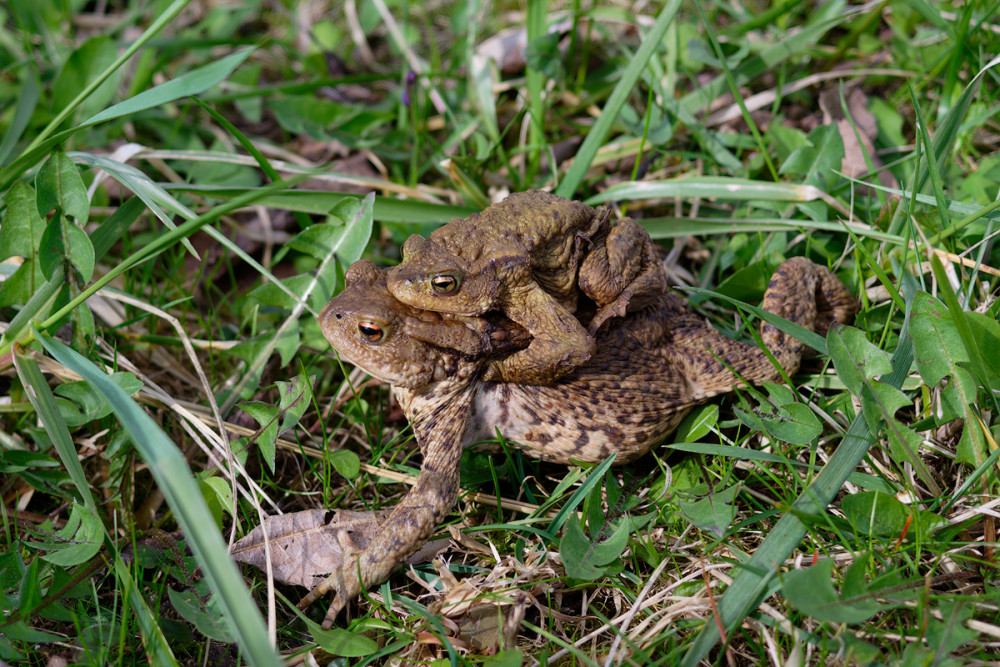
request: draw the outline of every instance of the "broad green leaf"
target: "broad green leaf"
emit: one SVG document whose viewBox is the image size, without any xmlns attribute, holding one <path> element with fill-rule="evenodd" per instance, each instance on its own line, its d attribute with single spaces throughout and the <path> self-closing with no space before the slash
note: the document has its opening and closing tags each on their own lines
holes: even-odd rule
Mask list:
<svg viewBox="0 0 1000 667">
<path fill-rule="evenodd" d="M 0 284 L 0 307 L 15 305 L 23 305 L 29 301 L 33 295 L 40 291 L 39 287 L 46 283 L 45 278 L 36 257 L 32 256 L 22 263 L 9 278 Z"/>
<path fill-rule="evenodd" d="M 89 282 L 93 275 L 95 260 L 94 248 L 86 232 L 73 221 L 61 215 L 55 215 L 44 232 L 39 253 L 39 262 L 43 273 L 47 279 L 51 280 L 65 271 L 67 265 L 73 267 L 78 272 L 81 283 Z"/>
<path fill-rule="evenodd" d="M 291 310 L 300 302 L 288 295 L 289 291 L 301 297 L 312 281 L 314 277 L 302 274 L 288 278 L 281 281 L 286 289 L 281 289 L 277 284 L 269 282 L 263 284 L 250 291 L 249 296 L 265 305 Z"/>
<path fill-rule="evenodd" d="M 336 254 L 346 266 L 357 261 L 366 247 L 371 235 L 373 215 L 373 207 L 353 198 L 340 200 L 325 223 L 313 225 L 301 232 L 288 242 L 292 249 L 306 253 L 321 260 Z"/>
<path fill-rule="evenodd" d="M 823 429 L 817 417 L 807 405 L 796 402 L 791 402 L 778 407 L 773 416 L 768 416 L 763 418 L 770 434 L 781 440 L 792 444 L 803 445 L 809 444 L 822 433 Z"/>
<path fill-rule="evenodd" d="M 111 406 L 103 396 L 97 392 L 87 383 L 83 381 L 71 381 L 60 384 L 53 392 L 59 397 L 55 400 L 59 406 L 61 415 L 68 425 L 77 426 L 106 416 L 112 412 Z M 129 372 L 117 372 L 108 377 L 129 396 L 136 394 L 142 387 L 142 382 L 133 374 Z"/>
<path fill-rule="evenodd" d="M 627 544 L 629 535 L 629 522 L 623 520 L 607 539 L 595 542 L 587 537 L 578 521 L 572 520 L 567 522 L 563 536 L 559 543 L 559 552 L 567 574 L 572 577 L 587 580 L 593 580 L 603 576 L 607 570 L 606 566 L 621 556 Z"/>
<path fill-rule="evenodd" d="M 893 538 L 899 538 L 907 528 L 907 520 L 914 513 L 893 496 L 874 492 L 863 492 L 855 494 L 847 495 L 840 505 L 847 519 L 858 532 L 865 535 Z"/>
<path fill-rule="evenodd" d="M 869 427 L 873 432 L 877 432 L 881 420 L 892 420 L 897 411 L 911 404 L 911 400 L 905 393 L 893 386 L 874 380 L 867 380 L 860 393 L 861 403 L 861 410 Z"/>
<path fill-rule="evenodd" d="M 844 146 L 838 127 L 834 124 L 819 126 L 812 130 L 807 137 L 809 144 L 795 149 L 780 169 L 780 173 L 795 176 L 799 181 L 820 187 L 825 187 L 835 172 L 841 168 L 841 163 L 844 156 Z"/>
<path fill-rule="evenodd" d="M 59 211 L 82 225 L 88 223 L 90 206 L 86 190 L 78 169 L 71 159 L 61 151 L 55 151 L 40 169 L 36 178 L 37 200 L 37 208 L 40 215 L 47 218 L 53 211 Z"/>
<path fill-rule="evenodd" d="M 993 388 L 1000 388 L 1000 353 L 1000 324 L 996 319 L 980 313 L 966 312 L 965 316 L 970 330 L 979 350 L 990 351 L 993 352 L 981 355 L 984 365 L 982 374 Z"/>
<path fill-rule="evenodd" d="M 254 49 L 244 49 L 204 66 L 191 71 L 170 81 L 138 94 L 95 115 L 85 121 L 81 126 L 87 126 L 124 116 L 132 115 L 148 109 L 158 107 L 181 98 L 199 94 L 223 81 L 252 53 Z"/>
<path fill-rule="evenodd" d="M 312 637 L 321 648 L 332 655 L 350 658 L 367 656 L 373 654 L 378 648 L 378 644 L 371 638 L 359 633 L 340 628 L 332 628 L 328 630 L 321 630 L 318 626 L 310 629 Z"/>
<path fill-rule="evenodd" d="M 224 514 L 233 514 L 233 495 L 230 483 L 218 476 L 205 477 L 199 478 L 198 483 L 215 523 L 219 528 L 223 528 L 223 522 Z M 232 444 L 234 450 L 238 447 L 238 442 L 246 439 L 240 438 Z"/>
<path fill-rule="evenodd" d="M 731 527 L 735 516 L 735 508 L 732 503 L 739 489 L 736 484 L 725 489 L 716 491 L 704 498 L 695 501 L 679 500 L 679 508 L 683 515 L 700 528 L 720 537 L 724 535 Z"/>
<path fill-rule="evenodd" d="M 279 407 L 283 413 L 281 423 L 280 432 L 284 432 L 296 425 L 309 406 L 312 395 L 310 382 L 306 376 L 300 374 L 295 376 L 289 382 L 279 381 L 275 382 L 279 392 Z"/>
<path fill-rule="evenodd" d="M 914 346 L 917 368 L 921 376 L 929 386 L 934 387 L 945 377 L 959 375 L 958 363 L 968 363 L 969 357 L 957 328 L 946 306 L 925 292 L 920 292 L 915 296 L 910 331 Z"/>
<path fill-rule="evenodd" d="M 839 377 L 854 397 L 860 397 L 864 382 L 892 371 L 888 353 L 869 342 L 861 330 L 847 326 L 835 326 L 827 335 L 827 349 Z"/>
<path fill-rule="evenodd" d="M 883 610 L 883 606 L 871 599 L 850 599 L 842 597 L 834 588 L 831 580 L 834 563 L 833 559 L 825 559 L 814 565 L 795 570 L 784 575 L 782 589 L 783 594 L 788 601 L 800 611 L 822 621 L 853 624 L 861 623 Z"/>
<path fill-rule="evenodd" d="M 31 260 L 39 249 L 46 224 L 38 213 L 35 189 L 25 182 L 20 180 L 14 183 L 4 197 L 6 209 L 0 229 L 0 260 L 16 255 Z"/>
<path fill-rule="evenodd" d="M 941 598 L 937 603 L 939 611 L 943 617 L 940 621 L 933 617 L 929 618 L 926 630 L 927 645 L 934 648 L 937 656 L 943 656 L 952 655 L 958 648 L 967 643 L 976 640 L 979 636 L 979 631 L 966 626 L 966 622 L 972 618 L 975 607 L 967 601 L 960 599 L 950 600 Z"/>
<path fill-rule="evenodd" d="M 256 420 L 260 427 L 251 440 L 255 442 L 270 470 L 274 471 L 276 448 L 275 442 L 278 434 L 279 407 L 269 404 L 255 401 L 238 404 L 240 408 Z"/>
<path fill-rule="evenodd" d="M 56 534 L 65 541 L 62 548 L 41 555 L 41 558 L 58 566 L 67 567 L 79 565 L 88 561 L 96 555 L 103 545 L 105 533 L 103 525 L 95 510 L 79 504 L 74 503 L 69 519 L 63 529 Z"/>
<path fill-rule="evenodd" d="M 976 401 L 976 381 L 965 367 L 970 362 L 970 355 L 958 325 L 953 319 L 951 310 L 925 292 L 920 292 L 915 296 L 910 327 L 918 372 L 929 386 L 934 387 L 944 378 L 948 377 L 948 383 L 942 392 L 942 400 L 949 417 L 962 416 L 965 420 L 962 443 L 957 452 L 959 461 L 974 466 L 982 465 L 988 455 L 985 444 L 978 429 L 978 421 L 972 407 Z"/>
<path fill-rule="evenodd" d="M 337 473 L 347 479 L 355 479 L 360 472 L 360 459 L 354 452 L 344 449 L 338 449 L 327 453 L 330 461 Z"/>
<path fill-rule="evenodd" d="M 696 441 L 711 431 L 716 425 L 718 421 L 719 409 L 718 404 L 707 404 L 694 408 L 681 423 L 675 431 L 674 440 L 681 442 L 692 442 Z"/>
<path fill-rule="evenodd" d="M 216 596 L 212 595 L 204 605 L 194 591 L 189 589 L 183 591 L 168 587 L 168 595 L 172 605 L 179 615 L 194 625 L 206 638 L 225 643 L 233 643 L 234 639 L 229 620 L 219 607 Z"/>
<path fill-rule="evenodd" d="M 66 60 L 53 85 L 52 109 L 59 110 L 65 108 L 94 80 L 114 63 L 118 54 L 113 40 L 104 34 L 88 40 L 76 49 Z M 111 76 L 80 105 L 79 111 L 88 116 L 93 114 L 107 105 L 112 100 L 120 77 Z"/>
</svg>

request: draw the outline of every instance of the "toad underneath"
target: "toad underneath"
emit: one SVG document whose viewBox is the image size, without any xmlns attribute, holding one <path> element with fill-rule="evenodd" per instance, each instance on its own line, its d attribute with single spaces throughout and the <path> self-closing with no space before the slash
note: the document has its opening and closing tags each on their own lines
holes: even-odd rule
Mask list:
<svg viewBox="0 0 1000 667">
<path fill-rule="evenodd" d="M 303 608 L 331 590 L 337 593 L 323 624 L 329 628 L 338 612 L 363 589 L 385 580 L 396 566 L 423 544 L 454 505 L 458 491 L 458 463 L 463 446 L 494 437 L 496 430 L 531 456 L 555 462 L 599 462 L 614 452 L 617 463 L 625 463 L 647 452 L 675 427 L 689 407 L 745 384 L 776 380 L 797 370 L 804 345 L 766 322 L 761 328 L 761 338 L 781 367 L 777 368 L 760 348 L 723 336 L 690 310 L 686 302 L 674 293 L 661 294 L 646 308 L 610 322 L 596 333 L 596 352 L 588 362 L 557 381 L 544 378 L 550 386 L 483 381 L 486 371 L 529 341 L 519 326 L 510 322 L 447 317 L 413 308 L 395 299 L 386 288 L 386 271 L 363 259 L 348 270 L 346 289 L 328 304 L 319 318 L 323 332 L 341 356 L 390 384 L 410 423 L 424 459 L 417 483 L 396 506 L 367 547 L 345 557 L 345 564 L 299 603 Z M 856 301 L 832 272 L 801 257 L 789 259 L 777 269 L 765 294 L 762 308 L 823 334 L 833 321 L 850 322 L 857 309 Z"/>
</svg>

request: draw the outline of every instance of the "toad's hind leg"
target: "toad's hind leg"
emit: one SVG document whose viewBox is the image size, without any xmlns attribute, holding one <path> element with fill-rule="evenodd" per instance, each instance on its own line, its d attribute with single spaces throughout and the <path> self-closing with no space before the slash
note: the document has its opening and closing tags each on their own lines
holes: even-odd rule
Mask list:
<svg viewBox="0 0 1000 667">
<path fill-rule="evenodd" d="M 329 629 L 342 609 L 366 588 L 386 580 L 394 569 L 423 545 L 455 503 L 459 486 L 458 464 L 462 448 L 456 445 L 447 447 L 426 456 L 416 484 L 396 506 L 371 541 L 361 550 L 345 555 L 341 566 L 297 604 L 301 610 L 333 590 L 336 595 L 323 621 L 322 628 Z"/>
<path fill-rule="evenodd" d="M 858 304 L 846 287 L 830 270 L 803 257 L 794 257 L 785 261 L 777 268 L 770 281 L 761 308 L 825 336 L 833 322 L 851 323 L 858 310 Z M 785 372 L 789 375 L 797 371 L 801 360 L 804 344 L 772 325 L 765 322 L 761 327 L 762 341 L 772 352 Z"/>
<path fill-rule="evenodd" d="M 700 400 L 729 391 L 733 387 L 780 380 L 781 373 L 764 351 L 757 346 L 730 339 L 707 325 L 693 313 L 687 312 L 674 316 L 673 344 L 661 350 L 680 371 L 679 377 L 689 378 L 689 393 L 694 400 Z M 834 320 L 849 324 L 857 310 L 857 303 L 847 289 L 831 271 L 799 256 L 788 260 L 776 270 L 765 293 L 762 305 L 763 309 L 824 335 Z M 791 375 L 798 370 L 805 344 L 765 321 L 761 328 L 761 339 L 786 374 Z"/>
</svg>

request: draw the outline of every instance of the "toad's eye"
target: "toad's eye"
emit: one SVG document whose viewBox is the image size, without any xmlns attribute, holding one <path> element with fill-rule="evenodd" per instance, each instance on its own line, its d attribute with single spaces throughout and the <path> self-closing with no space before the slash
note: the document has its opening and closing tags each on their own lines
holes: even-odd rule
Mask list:
<svg viewBox="0 0 1000 667">
<path fill-rule="evenodd" d="M 366 321 L 362 321 L 358 323 L 358 329 L 362 338 L 369 342 L 374 343 L 380 342 L 384 337 L 385 333 L 382 327 L 372 322 Z"/>
<path fill-rule="evenodd" d="M 434 292 L 438 294 L 445 295 L 454 293 L 458 288 L 460 284 L 460 280 L 457 276 L 448 274 L 440 274 L 432 277 L 430 281 L 431 286 Z"/>
</svg>

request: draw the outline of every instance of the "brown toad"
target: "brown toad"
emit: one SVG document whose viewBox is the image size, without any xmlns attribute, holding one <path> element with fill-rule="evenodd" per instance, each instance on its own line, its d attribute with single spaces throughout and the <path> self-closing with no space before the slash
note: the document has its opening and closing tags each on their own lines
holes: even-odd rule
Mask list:
<svg viewBox="0 0 1000 667">
<path fill-rule="evenodd" d="M 302 608 L 334 589 L 337 595 L 323 623 L 328 628 L 339 611 L 364 588 L 385 580 L 393 569 L 424 542 L 454 505 L 458 491 L 458 463 L 463 446 L 494 437 L 496 429 L 533 457 L 558 462 L 597 462 L 615 453 L 620 464 L 644 454 L 677 424 L 690 406 L 745 384 L 780 379 L 780 372 L 761 349 L 723 336 L 690 310 L 684 300 L 672 293 L 662 294 L 647 307 L 598 331 L 596 355 L 586 364 L 551 386 L 482 381 L 485 367 L 502 362 L 499 356 L 526 342 L 515 324 L 485 325 L 461 318 L 440 317 L 437 343 L 426 325 L 427 313 L 398 302 L 386 290 L 385 271 L 364 260 L 349 268 L 347 288 L 327 305 L 319 319 L 326 336 L 343 357 L 393 385 L 393 392 L 410 420 L 424 460 L 417 483 L 394 509 L 371 543 L 300 602 Z M 802 258 L 792 258 L 778 268 L 765 295 L 764 309 L 823 333 L 833 320 L 849 321 L 857 309 L 853 297 L 831 272 Z M 761 328 L 762 338 L 786 373 L 796 372 L 804 345 L 766 323 Z M 453 340 L 465 341 L 465 350 L 450 349 Z M 412 328 L 423 332 L 421 341 L 406 334 Z M 462 331 L 472 325 L 472 335 Z"/>
<path fill-rule="evenodd" d="M 593 334 L 609 317 L 620 316 L 666 290 L 666 280 L 647 232 L 629 218 L 612 227 L 605 209 L 598 210 L 539 190 L 512 194 L 507 199 L 465 219 L 457 219 L 434 231 L 428 239 L 412 235 L 403 246 L 403 262 L 389 272 L 388 285 L 393 296 L 413 307 L 464 316 L 477 316 L 496 309 L 527 329 L 533 338 L 529 346 L 501 361 L 495 369 L 500 379 L 525 384 L 548 384 L 584 364 L 595 353 Z M 574 315 L 579 288 L 600 307 L 588 330 Z"/>
</svg>

